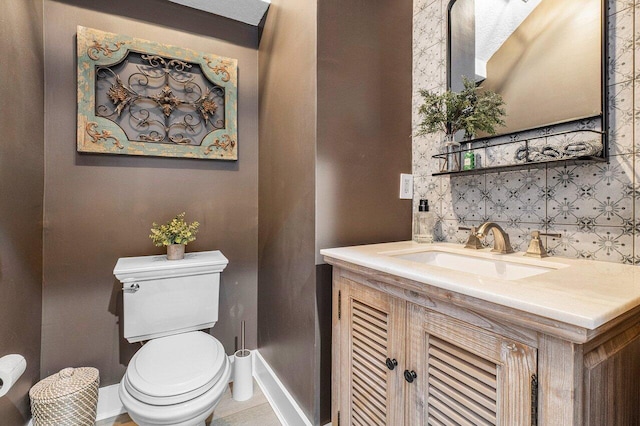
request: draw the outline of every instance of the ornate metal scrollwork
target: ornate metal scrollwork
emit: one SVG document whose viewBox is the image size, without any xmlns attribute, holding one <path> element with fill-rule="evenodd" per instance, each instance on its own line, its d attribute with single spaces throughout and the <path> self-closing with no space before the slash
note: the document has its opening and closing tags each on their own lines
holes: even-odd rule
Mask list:
<svg viewBox="0 0 640 426">
<path fill-rule="evenodd" d="M 103 55 L 107 57 L 112 57 L 113 53 L 118 51 L 126 42 L 117 42 L 112 45 L 115 47 L 109 47 L 109 43 L 104 43 L 102 44 L 95 40 L 94 40 L 92 45 L 88 47 L 87 52 L 88 57 L 94 60 L 98 60 L 99 58 L 98 53 L 102 52 Z"/>
<path fill-rule="evenodd" d="M 224 88 L 214 84 L 207 79 L 198 65 L 157 55 L 142 54 L 130 52 L 123 62 L 110 66 L 101 66 L 96 68 L 96 116 L 107 118 L 120 126 L 131 140 L 156 143 L 170 143 L 184 145 L 201 145 L 202 141 L 210 131 L 225 128 L 224 116 L 225 98 Z M 99 91 L 107 85 L 106 96 Z"/>
<path fill-rule="evenodd" d="M 222 140 L 216 139 L 212 144 L 208 145 L 204 152 L 206 156 L 212 152 L 214 148 L 219 148 L 227 151 L 234 148 L 236 144 L 235 140 L 231 139 L 228 135 L 223 135 Z"/>
<path fill-rule="evenodd" d="M 227 82 L 229 81 L 231 76 L 226 63 L 223 62 L 222 64 L 213 65 L 213 59 L 207 58 L 209 57 L 204 57 L 204 58 L 207 62 L 208 67 L 217 75 L 218 75 L 222 74 L 222 78 L 221 76 L 222 81 Z"/>
<path fill-rule="evenodd" d="M 117 138 L 113 136 L 111 132 L 107 130 L 102 130 L 101 132 L 97 130 L 98 123 L 94 122 L 88 122 L 85 127 L 86 134 L 91 138 L 91 142 L 96 143 L 102 140 L 106 141 L 109 139 L 111 139 L 116 147 L 122 150 L 124 147 Z"/>
</svg>

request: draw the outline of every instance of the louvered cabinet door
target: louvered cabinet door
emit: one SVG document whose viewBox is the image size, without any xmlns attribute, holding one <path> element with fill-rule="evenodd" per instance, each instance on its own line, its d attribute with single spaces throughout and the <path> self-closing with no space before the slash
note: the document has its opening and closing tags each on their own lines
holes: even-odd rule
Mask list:
<svg viewBox="0 0 640 426">
<path fill-rule="evenodd" d="M 342 279 L 338 281 L 339 315 L 338 323 L 339 331 L 339 344 L 333 348 L 339 347 L 339 354 L 334 354 L 334 370 L 338 381 L 334 383 L 334 424 L 338 424 L 337 419 L 339 410 L 339 425 L 369 426 L 402 425 L 404 420 L 404 407 L 402 373 L 404 361 L 405 302 L 346 279 Z"/>
<path fill-rule="evenodd" d="M 537 393 L 535 376 L 537 372 L 537 351 L 531 347 L 413 304 L 407 306 L 409 324 L 407 365 L 416 372 L 416 379 L 408 386 L 407 409 L 410 425 L 441 425 L 484 426 L 494 425 L 511 426 L 529 426 L 535 423 L 535 408 Z"/>
</svg>

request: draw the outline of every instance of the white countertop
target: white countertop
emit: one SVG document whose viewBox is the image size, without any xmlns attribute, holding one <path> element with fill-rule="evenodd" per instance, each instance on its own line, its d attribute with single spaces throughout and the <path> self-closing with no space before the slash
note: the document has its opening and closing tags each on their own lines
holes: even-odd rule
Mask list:
<svg viewBox="0 0 640 426">
<path fill-rule="evenodd" d="M 490 249 L 476 250 L 464 249 L 462 245 L 447 243 L 420 244 L 409 241 L 327 249 L 319 251 L 323 256 L 351 263 L 473 297 L 588 329 L 595 329 L 640 304 L 640 267 L 597 261 L 551 257 L 540 259 L 526 257 L 519 253 L 505 255 L 490 253 Z M 423 251 L 439 251 L 518 263 L 526 265 L 554 268 L 542 274 L 514 280 L 503 280 L 475 274 L 471 271 L 462 272 L 401 259 L 394 256 Z"/>
</svg>

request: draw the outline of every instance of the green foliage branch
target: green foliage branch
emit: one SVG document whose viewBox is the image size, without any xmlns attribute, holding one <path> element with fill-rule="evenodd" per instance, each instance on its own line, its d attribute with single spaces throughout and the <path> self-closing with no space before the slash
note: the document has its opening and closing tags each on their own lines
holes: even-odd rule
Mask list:
<svg viewBox="0 0 640 426">
<path fill-rule="evenodd" d="M 474 82 L 463 77 L 464 89 L 459 92 L 446 91 L 440 94 L 426 90 L 419 90 L 424 102 L 419 108 L 418 112 L 422 120 L 419 124 L 417 135 L 421 135 L 442 132 L 448 135 L 453 135 L 461 130 L 465 132 L 465 138 L 471 138 L 479 132 L 484 132 L 492 135 L 496 133 L 496 127 L 506 125 L 502 117 L 505 115 L 504 102 L 501 96 L 495 92 L 488 90 L 479 90 Z"/>
</svg>

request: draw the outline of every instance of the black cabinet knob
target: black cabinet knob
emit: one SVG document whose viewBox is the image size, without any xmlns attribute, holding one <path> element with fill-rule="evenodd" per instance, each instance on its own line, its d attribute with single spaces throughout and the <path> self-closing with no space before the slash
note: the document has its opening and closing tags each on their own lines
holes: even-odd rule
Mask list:
<svg viewBox="0 0 640 426">
<path fill-rule="evenodd" d="M 394 370 L 398 363 L 396 359 L 392 359 L 388 358 L 386 360 L 386 365 L 389 370 Z"/>
<path fill-rule="evenodd" d="M 412 371 L 406 370 L 404 372 L 404 376 L 405 380 L 409 383 L 411 383 L 417 378 L 417 374 L 415 371 L 411 370 Z"/>
</svg>

